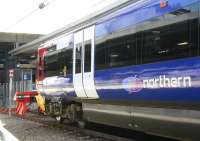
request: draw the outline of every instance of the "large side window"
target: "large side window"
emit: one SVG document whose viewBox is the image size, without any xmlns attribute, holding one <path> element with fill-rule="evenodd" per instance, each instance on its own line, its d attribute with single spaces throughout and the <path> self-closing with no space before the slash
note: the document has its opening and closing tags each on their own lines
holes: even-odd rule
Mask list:
<svg viewBox="0 0 200 141">
<path fill-rule="evenodd" d="M 139 37 L 137 41 L 138 43 L 138 49 L 141 50 L 141 63 L 143 64 L 156 62 L 175 59 L 191 57 L 199 55 L 199 45 L 198 41 L 199 25 L 199 5 L 197 4 L 185 8 L 177 10 L 171 13 L 166 14 L 162 16 L 154 18 L 148 21 L 141 23 L 137 26 L 138 36 Z"/>
<path fill-rule="evenodd" d="M 96 41 L 97 45 L 96 43 L 95 54 L 95 66 L 96 64 L 95 68 L 98 70 L 99 70 L 103 69 L 108 68 L 108 53 L 107 42 L 104 42 L 100 40 L 102 39 L 97 39 Z"/>
<path fill-rule="evenodd" d="M 72 58 L 73 50 L 71 49 L 63 49 L 65 50 L 61 50 L 58 54 L 58 64 L 59 74 L 62 75 L 66 76 L 68 74 L 72 74 Z"/>
<path fill-rule="evenodd" d="M 119 38 L 112 40 L 110 40 L 109 46 L 110 50 L 109 61 L 109 66 L 111 67 L 115 67 L 131 65 L 135 65 L 136 63 L 136 37 L 133 33 L 133 35 L 119 37 Z"/>
<path fill-rule="evenodd" d="M 95 39 L 96 44 L 95 51 L 95 69 L 98 70 L 110 68 L 115 67 L 120 67 L 134 65 L 144 64 L 183 58 L 193 57 L 199 55 L 199 14 L 199 3 L 194 4 L 189 6 L 163 15 L 159 17 L 155 17 L 153 18 L 138 24 L 119 31 L 114 32 L 103 37 L 99 37 Z"/>
<path fill-rule="evenodd" d="M 57 51 L 50 53 L 48 53 L 45 57 L 45 77 L 56 76 L 64 76 L 62 75 L 66 76 L 68 74 L 72 74 L 72 56 L 73 52 L 72 49 L 66 49 L 65 47 L 65 49 Z"/>
<path fill-rule="evenodd" d="M 44 60 L 45 62 L 45 66 L 44 70 L 45 74 L 45 77 L 56 76 L 57 76 L 59 72 L 57 59 L 58 59 L 58 54 L 56 53 L 52 53 L 54 54 L 48 54 L 46 55 Z"/>
<path fill-rule="evenodd" d="M 112 38 L 112 37 L 105 42 L 97 44 L 96 51 L 96 69 L 103 69 L 107 68 L 124 66 L 131 65 L 135 65 L 137 61 L 136 58 L 136 51 L 137 53 L 136 44 L 136 34 L 124 35 L 119 34 L 118 36 L 117 34 L 117 38 Z M 126 33 L 130 31 L 126 31 L 122 34 L 128 34 Z M 116 37 L 116 34 L 115 35 Z"/>
</svg>

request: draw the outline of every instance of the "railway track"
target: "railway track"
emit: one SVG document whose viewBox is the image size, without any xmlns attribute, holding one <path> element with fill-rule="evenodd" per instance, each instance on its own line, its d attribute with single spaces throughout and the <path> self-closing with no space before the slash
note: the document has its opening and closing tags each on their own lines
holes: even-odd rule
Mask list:
<svg viewBox="0 0 200 141">
<path fill-rule="evenodd" d="M 92 130 L 88 128 L 86 129 L 80 128 L 73 124 L 68 123 L 60 124 L 54 119 L 47 116 L 44 116 L 31 113 L 27 113 L 29 114 L 25 117 L 23 117 L 23 119 L 39 123 L 49 128 L 59 128 L 66 131 L 77 135 L 77 137 L 83 139 L 81 140 L 86 140 L 90 139 L 100 141 L 134 141 L 134 140 L 123 137 L 121 137 L 114 135 L 105 133 L 98 131 Z"/>
<path fill-rule="evenodd" d="M 71 134 L 74 134 L 79 138 L 84 141 L 86 140 L 88 141 L 92 140 L 97 141 L 176 141 L 178 140 L 174 140 L 160 137 L 146 134 L 144 133 L 131 131 L 129 130 L 121 129 L 108 126 L 101 125 L 97 124 L 92 124 L 90 123 L 85 129 L 77 127 L 76 125 L 65 122 L 64 124 L 60 124 L 54 119 L 50 117 L 33 113 L 28 113 L 23 119 L 31 121 L 42 124 L 42 126 L 50 128 L 58 128 L 67 132 Z"/>
</svg>

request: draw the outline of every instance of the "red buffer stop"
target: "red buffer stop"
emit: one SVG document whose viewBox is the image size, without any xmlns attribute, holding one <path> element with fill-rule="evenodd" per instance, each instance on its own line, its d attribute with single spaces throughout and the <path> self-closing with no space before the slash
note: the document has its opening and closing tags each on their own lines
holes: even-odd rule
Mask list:
<svg viewBox="0 0 200 141">
<path fill-rule="evenodd" d="M 16 114 L 21 116 L 25 115 L 25 114 L 29 108 L 28 107 L 27 105 L 30 104 L 31 100 L 31 98 L 37 96 L 38 94 L 38 92 L 34 91 L 26 91 L 24 92 L 16 92 L 16 99 L 17 105 L 16 110 Z"/>
</svg>

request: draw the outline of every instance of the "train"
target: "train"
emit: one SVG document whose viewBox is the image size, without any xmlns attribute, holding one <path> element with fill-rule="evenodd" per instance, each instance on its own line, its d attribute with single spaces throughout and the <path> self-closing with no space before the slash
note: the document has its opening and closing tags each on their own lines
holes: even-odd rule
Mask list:
<svg viewBox="0 0 200 141">
<path fill-rule="evenodd" d="M 51 115 L 61 122 L 66 119 L 72 122 L 82 123 L 87 122 L 91 122 L 129 129 L 157 135 L 187 140 L 199 140 L 200 136 L 199 132 L 200 128 L 200 19 L 200 0 L 140 0 L 121 8 L 95 21 L 81 27 L 71 30 L 45 42 L 38 47 L 37 68 L 37 89 L 45 99 L 45 110 L 46 114 Z"/>
</svg>

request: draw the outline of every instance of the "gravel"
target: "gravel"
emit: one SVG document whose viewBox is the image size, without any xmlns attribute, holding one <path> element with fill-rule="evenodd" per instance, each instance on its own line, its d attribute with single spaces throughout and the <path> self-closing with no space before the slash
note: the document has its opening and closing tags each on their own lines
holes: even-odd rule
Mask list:
<svg viewBox="0 0 200 141">
<path fill-rule="evenodd" d="M 2 123 L 6 123 L 4 127 L 9 131 L 17 138 L 21 141 L 110 141 L 108 140 L 103 138 L 90 136 L 88 135 L 83 134 L 76 130 L 72 129 L 73 130 L 67 129 L 63 129 L 55 127 L 49 126 L 47 125 L 49 124 L 44 124 L 15 117 L 14 116 L 10 117 L 8 115 L 0 113 L 0 120 Z"/>
</svg>

